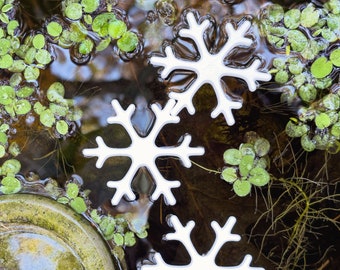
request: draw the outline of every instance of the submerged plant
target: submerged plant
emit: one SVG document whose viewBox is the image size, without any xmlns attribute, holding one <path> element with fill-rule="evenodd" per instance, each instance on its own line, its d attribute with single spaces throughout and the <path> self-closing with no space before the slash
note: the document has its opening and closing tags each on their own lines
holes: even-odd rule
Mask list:
<svg viewBox="0 0 340 270">
<path fill-rule="evenodd" d="M 272 181 L 269 183 L 267 192 L 262 195 L 267 209 L 261 214 L 255 224 L 252 224 L 250 231 L 250 239 L 260 248 L 260 252 L 266 255 L 266 257 L 276 264 L 277 269 L 316 269 L 318 265 L 326 265 L 330 262 L 326 261 L 325 256 L 333 250 L 332 243 L 322 243 L 320 236 L 325 229 L 339 231 L 340 227 L 340 222 L 338 221 L 340 196 L 336 191 L 336 185 L 333 185 L 327 175 L 327 152 L 325 155 L 325 163 L 316 174 L 312 174 L 308 171 L 311 165 L 308 162 L 308 156 L 306 156 L 304 168 L 300 168 L 296 160 L 295 152 L 291 144 L 281 146 L 278 138 L 278 147 L 284 147 L 286 153 L 280 151 L 278 156 L 274 158 L 279 162 L 275 165 L 280 174 L 279 178 L 272 175 Z M 291 159 L 293 163 L 286 166 L 284 163 L 285 156 L 292 154 Z"/>
</svg>

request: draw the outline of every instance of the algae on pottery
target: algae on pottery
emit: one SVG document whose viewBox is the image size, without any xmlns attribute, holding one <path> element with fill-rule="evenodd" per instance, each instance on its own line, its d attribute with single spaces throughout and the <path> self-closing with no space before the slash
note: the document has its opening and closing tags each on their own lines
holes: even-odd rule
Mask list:
<svg viewBox="0 0 340 270">
<path fill-rule="evenodd" d="M 41 196 L 26 194 L 16 194 L 12 195 L 0 196 L 0 210 L 1 214 L 0 221 L 0 237 L 1 241 L 0 248 L 0 268 L 25 270 L 32 269 L 37 270 L 42 269 L 46 270 L 53 269 L 105 269 L 109 270 L 120 269 L 118 263 L 113 261 L 112 257 L 105 243 L 95 229 L 82 217 L 66 206 L 45 197 Z"/>
</svg>

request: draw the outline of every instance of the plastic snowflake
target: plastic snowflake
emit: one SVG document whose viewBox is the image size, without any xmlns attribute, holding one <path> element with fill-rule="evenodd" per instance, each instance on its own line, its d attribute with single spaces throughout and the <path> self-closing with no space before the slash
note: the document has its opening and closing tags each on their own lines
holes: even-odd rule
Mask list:
<svg viewBox="0 0 340 270">
<path fill-rule="evenodd" d="M 177 103 L 171 113 L 176 115 L 185 107 L 191 115 L 195 113 L 195 109 L 192 103 L 193 97 L 202 85 L 208 83 L 214 88 L 217 100 L 217 105 L 211 114 L 211 118 L 216 118 L 219 114 L 223 114 L 228 125 L 233 125 L 235 122 L 231 109 L 238 109 L 242 107 L 242 102 L 233 100 L 224 90 L 222 78 L 226 76 L 236 77 L 244 80 L 247 84 L 250 91 L 256 91 L 256 81 L 268 81 L 272 78 L 269 73 L 258 71 L 261 62 L 258 58 L 249 66 L 245 68 L 237 68 L 226 66 L 224 61 L 233 48 L 243 46 L 248 47 L 254 42 L 249 38 L 245 37 L 246 32 L 248 31 L 251 25 L 250 21 L 244 21 L 236 30 L 230 22 L 225 25 L 228 36 L 227 41 L 217 54 L 210 54 L 204 40 L 205 32 L 209 26 L 210 22 L 207 18 L 200 24 L 197 23 L 195 16 L 191 11 L 186 16 L 188 28 L 184 28 L 179 31 L 179 37 L 192 39 L 196 45 L 200 58 L 196 61 L 191 61 L 176 57 L 171 46 L 165 47 L 165 56 L 151 56 L 150 61 L 151 65 L 163 67 L 161 78 L 166 79 L 175 69 L 180 73 L 190 71 L 196 73 L 197 77 L 188 87 L 184 92 L 170 92 L 169 97 L 176 100 Z"/>
<path fill-rule="evenodd" d="M 170 265 L 165 262 L 159 253 L 155 253 L 153 259 L 155 264 L 151 265 L 144 265 L 140 267 L 141 270 L 158 269 L 164 270 L 177 269 L 195 270 L 200 269 L 218 270 L 221 269 L 235 269 L 246 270 L 250 269 L 257 270 L 264 270 L 264 268 L 258 267 L 251 267 L 252 255 L 246 255 L 241 263 L 236 266 L 219 266 L 215 264 L 215 258 L 222 246 L 227 242 L 240 240 L 240 236 L 236 234 L 232 234 L 231 231 L 236 222 L 236 218 L 232 216 L 228 219 L 223 227 L 220 227 L 216 221 L 211 222 L 211 226 L 214 230 L 216 237 L 214 242 L 211 248 L 207 254 L 201 255 L 199 254 L 193 245 L 190 236 L 191 232 L 195 225 L 195 221 L 189 221 L 185 227 L 180 222 L 177 216 L 171 215 L 169 224 L 175 229 L 175 233 L 170 233 L 165 236 L 165 240 L 176 240 L 181 242 L 185 247 L 191 257 L 191 261 L 189 265 Z"/>
<path fill-rule="evenodd" d="M 102 137 L 98 136 L 96 140 L 98 147 L 89 149 L 83 149 L 83 154 L 88 157 L 98 157 L 96 164 L 96 168 L 101 168 L 108 158 L 122 156 L 129 157 L 132 161 L 131 165 L 127 173 L 121 180 L 113 181 L 108 181 L 107 186 L 111 188 L 116 188 L 116 191 L 111 201 L 113 205 L 117 205 L 124 195 L 130 200 L 135 200 L 135 195 L 131 187 L 131 183 L 138 169 L 145 166 L 153 177 L 156 187 L 151 196 L 151 200 L 156 200 L 162 193 L 167 204 L 173 205 L 177 202 L 171 191 L 172 188 L 176 188 L 180 186 L 180 181 L 168 181 L 161 175 L 154 161 L 159 157 L 170 156 L 179 158 L 184 166 L 188 168 L 191 166 L 190 156 L 198 156 L 204 154 L 204 147 L 189 147 L 191 140 L 191 136 L 187 134 L 184 135 L 178 145 L 172 146 L 165 146 L 161 147 L 156 145 L 155 141 L 160 131 L 166 124 L 177 123 L 180 121 L 179 117 L 169 114 L 175 104 L 175 100 L 169 100 L 162 110 L 158 104 L 152 104 L 151 108 L 155 116 L 155 120 L 151 130 L 147 136 L 142 137 L 136 132 L 130 119 L 135 111 L 135 105 L 131 104 L 125 111 L 121 106 L 118 100 L 113 99 L 112 106 L 116 115 L 108 118 L 107 121 L 110 124 L 121 124 L 126 130 L 131 140 L 131 144 L 126 148 L 111 148 L 106 145 Z"/>
</svg>

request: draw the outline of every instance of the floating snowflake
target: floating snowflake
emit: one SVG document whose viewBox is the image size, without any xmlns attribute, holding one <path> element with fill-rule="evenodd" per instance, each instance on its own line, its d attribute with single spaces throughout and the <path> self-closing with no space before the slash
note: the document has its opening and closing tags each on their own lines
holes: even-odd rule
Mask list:
<svg viewBox="0 0 340 270">
<path fill-rule="evenodd" d="M 209 26 L 210 22 L 207 18 L 200 24 L 198 24 L 193 13 L 189 12 L 186 17 L 188 28 L 184 28 L 179 31 L 179 36 L 185 38 L 189 38 L 193 40 L 197 47 L 199 58 L 197 61 L 191 61 L 176 57 L 171 46 L 165 47 L 165 56 L 154 56 L 150 58 L 150 63 L 156 66 L 164 67 L 160 75 L 164 80 L 176 69 L 180 74 L 181 70 L 185 72 L 190 71 L 196 73 L 197 76 L 193 83 L 183 92 L 170 92 L 169 97 L 176 100 L 177 103 L 171 113 L 175 116 L 185 107 L 191 115 L 195 113 L 195 109 L 192 103 L 193 97 L 202 85 L 208 83 L 214 88 L 217 100 L 217 107 L 211 112 L 211 117 L 216 118 L 221 112 L 224 116 L 228 125 L 233 125 L 235 121 L 231 110 L 241 108 L 243 104 L 239 101 L 233 101 L 231 97 L 224 92 L 222 78 L 226 76 L 236 77 L 244 80 L 247 84 L 250 91 L 256 91 L 256 81 L 268 81 L 272 78 L 269 73 L 258 71 L 261 61 L 257 58 L 249 67 L 243 68 L 239 68 L 229 67 L 225 65 L 224 61 L 233 48 L 241 46 L 249 47 L 254 42 L 249 38 L 245 37 L 246 32 L 248 31 L 251 25 L 250 21 L 244 21 L 236 31 L 230 22 L 225 25 L 228 36 L 227 41 L 217 54 L 210 54 L 204 40 L 205 32 Z"/>
<path fill-rule="evenodd" d="M 181 242 L 185 247 L 191 257 L 191 261 L 189 265 L 170 265 L 165 262 L 159 253 L 155 253 L 153 258 L 155 264 L 151 265 L 145 265 L 141 266 L 140 270 L 159 269 L 163 270 L 178 269 L 194 270 L 201 269 L 217 270 L 220 269 L 234 269 L 247 270 L 251 269 L 256 270 L 265 270 L 260 267 L 251 267 L 252 255 L 246 255 L 241 263 L 236 266 L 219 266 L 215 264 L 215 259 L 222 246 L 227 242 L 240 240 L 240 236 L 236 234 L 232 234 L 231 231 L 236 222 L 236 218 L 232 216 L 228 219 L 224 226 L 220 227 L 216 221 L 211 222 L 211 226 L 214 230 L 216 237 L 214 242 L 211 248 L 207 254 L 201 255 L 199 254 L 193 245 L 190 236 L 191 232 L 195 225 L 195 221 L 189 221 L 185 227 L 180 222 L 177 216 L 172 215 L 170 218 L 170 225 L 175 229 L 175 233 L 170 233 L 165 236 L 165 240 L 176 240 Z"/>
<path fill-rule="evenodd" d="M 84 149 L 83 154 L 88 157 L 98 157 L 96 164 L 96 168 L 101 168 L 107 159 L 111 157 L 124 156 L 130 158 L 132 162 L 128 171 L 124 177 L 120 180 L 107 182 L 107 186 L 111 188 L 116 188 L 116 191 L 111 201 L 113 205 L 117 205 L 124 195 L 130 200 L 135 200 L 135 195 L 131 187 L 131 183 L 138 169 L 145 166 L 153 177 L 156 187 L 151 196 L 151 200 L 156 200 L 162 193 L 166 202 L 171 205 L 175 205 L 176 201 L 171 191 L 172 188 L 176 188 L 180 186 L 180 181 L 168 181 L 161 175 L 154 161 L 159 157 L 170 156 L 179 158 L 182 162 L 183 166 L 187 167 L 191 166 L 190 156 L 198 156 L 204 154 L 204 147 L 189 147 L 191 140 L 191 135 L 185 134 L 177 146 L 167 146 L 159 147 L 154 143 L 160 131 L 166 124 L 177 123 L 180 121 L 179 117 L 169 114 L 175 104 L 175 100 L 169 100 L 162 110 L 158 104 L 152 104 L 151 108 L 156 117 L 152 128 L 149 134 L 144 137 L 139 136 L 131 122 L 131 118 L 135 110 L 135 105 L 131 104 L 125 111 L 121 106 L 118 100 L 113 99 L 112 106 L 116 115 L 108 118 L 107 121 L 110 124 L 121 124 L 126 130 L 131 140 L 131 144 L 126 148 L 114 148 L 108 147 L 99 135 L 96 139 L 98 148 Z"/>
</svg>

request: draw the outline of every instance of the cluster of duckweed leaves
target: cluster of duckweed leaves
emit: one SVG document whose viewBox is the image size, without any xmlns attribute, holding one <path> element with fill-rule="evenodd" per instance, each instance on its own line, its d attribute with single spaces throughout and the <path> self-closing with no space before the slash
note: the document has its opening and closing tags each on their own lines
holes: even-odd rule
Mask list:
<svg viewBox="0 0 340 270">
<path fill-rule="evenodd" d="M 66 21 L 53 19 L 46 24 L 46 30 L 52 42 L 56 43 L 60 46 L 66 48 L 74 48 L 75 59 L 81 59 L 88 60 L 88 56 L 94 51 L 98 52 L 106 49 L 111 43 L 115 42 L 119 50 L 125 53 L 130 53 L 136 50 L 139 43 L 138 35 L 128 29 L 127 20 L 121 11 L 113 9 L 112 5 L 100 0 L 80 0 L 76 1 L 70 0 L 66 0 L 62 2 L 62 11 Z"/>
<path fill-rule="evenodd" d="M 316 149 L 325 150 L 332 154 L 337 154 L 340 150 L 340 94 L 339 85 L 335 85 L 334 90 L 329 93 L 310 105 L 309 107 L 301 107 L 298 113 L 298 118 L 292 117 L 290 121 L 287 124 L 285 130 L 288 136 L 295 138 L 300 138 L 302 147 L 306 151 L 310 152 Z"/>
<path fill-rule="evenodd" d="M 221 175 L 222 179 L 229 183 L 233 184 L 233 189 L 236 194 L 241 197 L 247 196 L 251 191 L 252 185 L 260 187 L 265 185 L 270 181 L 270 176 L 266 169 L 268 168 L 270 160 L 269 161 L 268 153 L 270 149 L 270 143 L 264 138 L 260 137 L 254 132 L 250 132 L 246 134 L 247 140 L 245 143 L 240 144 L 239 149 L 231 148 L 226 150 L 223 155 L 224 161 L 227 166 L 223 168 Z"/>
<path fill-rule="evenodd" d="M 114 11 L 111 5 L 99 0 L 62 1 L 62 10 L 65 19 L 59 19 L 55 16 L 47 20 L 41 29 L 22 34 L 19 23 L 15 18 L 19 2 L 14 0 L 0 0 L 0 70 L 5 76 L 0 86 L 0 110 L 1 116 L 0 125 L 0 158 L 16 157 L 20 152 L 20 148 L 13 138 L 9 141 L 12 125 L 22 119 L 30 119 L 28 122 L 36 118 L 44 128 L 51 129 L 58 139 L 70 133 L 70 124 L 80 119 L 82 114 L 80 110 L 76 107 L 73 100 L 64 98 L 65 91 L 64 86 L 58 82 L 52 84 L 47 91 L 39 88 L 38 80 L 42 69 L 46 68 L 54 59 L 51 43 L 56 43 L 60 46 L 66 48 L 74 47 L 81 56 L 89 56 L 93 50 L 100 51 L 105 49 L 114 40 L 121 51 L 126 52 L 134 51 L 139 43 L 137 35 L 128 30 L 124 14 Z M 94 39 L 101 41 L 95 44 Z"/>
<path fill-rule="evenodd" d="M 75 181 L 69 181 L 65 186 L 65 190 L 58 189 L 57 200 L 60 203 L 69 205 L 73 210 L 79 214 L 89 214 L 90 221 L 95 224 L 105 240 L 108 241 L 113 241 L 114 245 L 119 247 L 136 245 L 136 237 L 141 238 L 147 237 L 147 230 L 148 226 L 144 226 L 136 230 L 136 226 L 133 226 L 133 219 L 129 219 L 129 213 L 119 214 L 115 216 L 102 214 L 100 209 L 90 209 L 88 197 L 90 191 L 88 190 L 80 191 L 80 185 Z"/>
<path fill-rule="evenodd" d="M 21 168 L 21 165 L 19 161 L 15 159 L 9 159 L 4 162 L 0 168 L 0 175 L 3 176 L 0 187 L 0 193 L 5 194 L 11 194 L 16 193 L 20 191 L 22 187 L 21 182 L 14 175 L 18 174 Z"/>
<path fill-rule="evenodd" d="M 146 238 L 148 234 L 146 230 L 148 226 L 144 227 L 139 230 L 136 230 L 135 226 L 133 226 L 128 218 L 127 213 L 121 214 L 114 216 L 106 215 L 102 215 L 98 209 L 94 209 L 90 212 L 90 216 L 92 219 L 98 226 L 105 240 L 112 240 L 116 246 L 131 246 L 135 245 L 136 241 L 136 237 L 141 238 Z"/>
<path fill-rule="evenodd" d="M 269 43 L 275 47 L 299 53 L 304 59 L 311 60 L 318 56 L 320 52 L 326 49 L 330 43 L 336 42 L 340 37 L 340 5 L 338 0 L 330 0 L 321 7 L 317 7 L 312 3 L 285 11 L 282 6 L 277 4 L 269 5 L 263 10 L 259 21 L 262 34 L 266 37 Z"/>
<path fill-rule="evenodd" d="M 12 0 L 0 0 L 0 23 L 1 27 L 0 32 L 0 69 L 9 71 L 14 74 L 23 74 L 25 81 L 34 81 L 38 79 L 40 73 L 39 69 L 43 69 L 52 61 L 52 57 L 47 47 L 44 36 L 40 33 L 29 35 L 22 41 L 16 34 L 20 31 L 18 22 L 15 18 L 14 20 L 16 8 L 14 5 L 16 2 Z"/>
<path fill-rule="evenodd" d="M 282 89 L 281 101 L 289 105 L 298 104 L 299 108 L 297 116 L 291 117 L 285 129 L 288 136 L 295 138 L 300 138 L 303 149 L 309 152 L 315 149 L 326 150 L 331 153 L 336 153 L 340 150 L 339 131 L 339 86 L 335 82 L 340 65 L 340 48 L 336 44 L 340 37 L 340 1 L 329 0 L 323 7 L 317 7 L 312 3 L 285 11 L 280 5 L 269 5 L 262 14 L 261 28 L 270 44 L 278 48 L 285 48 L 286 55 L 273 59 L 273 68 L 269 71 L 275 75 L 274 79 L 276 83 L 285 85 Z M 282 35 L 277 34 L 281 31 Z"/>
</svg>

